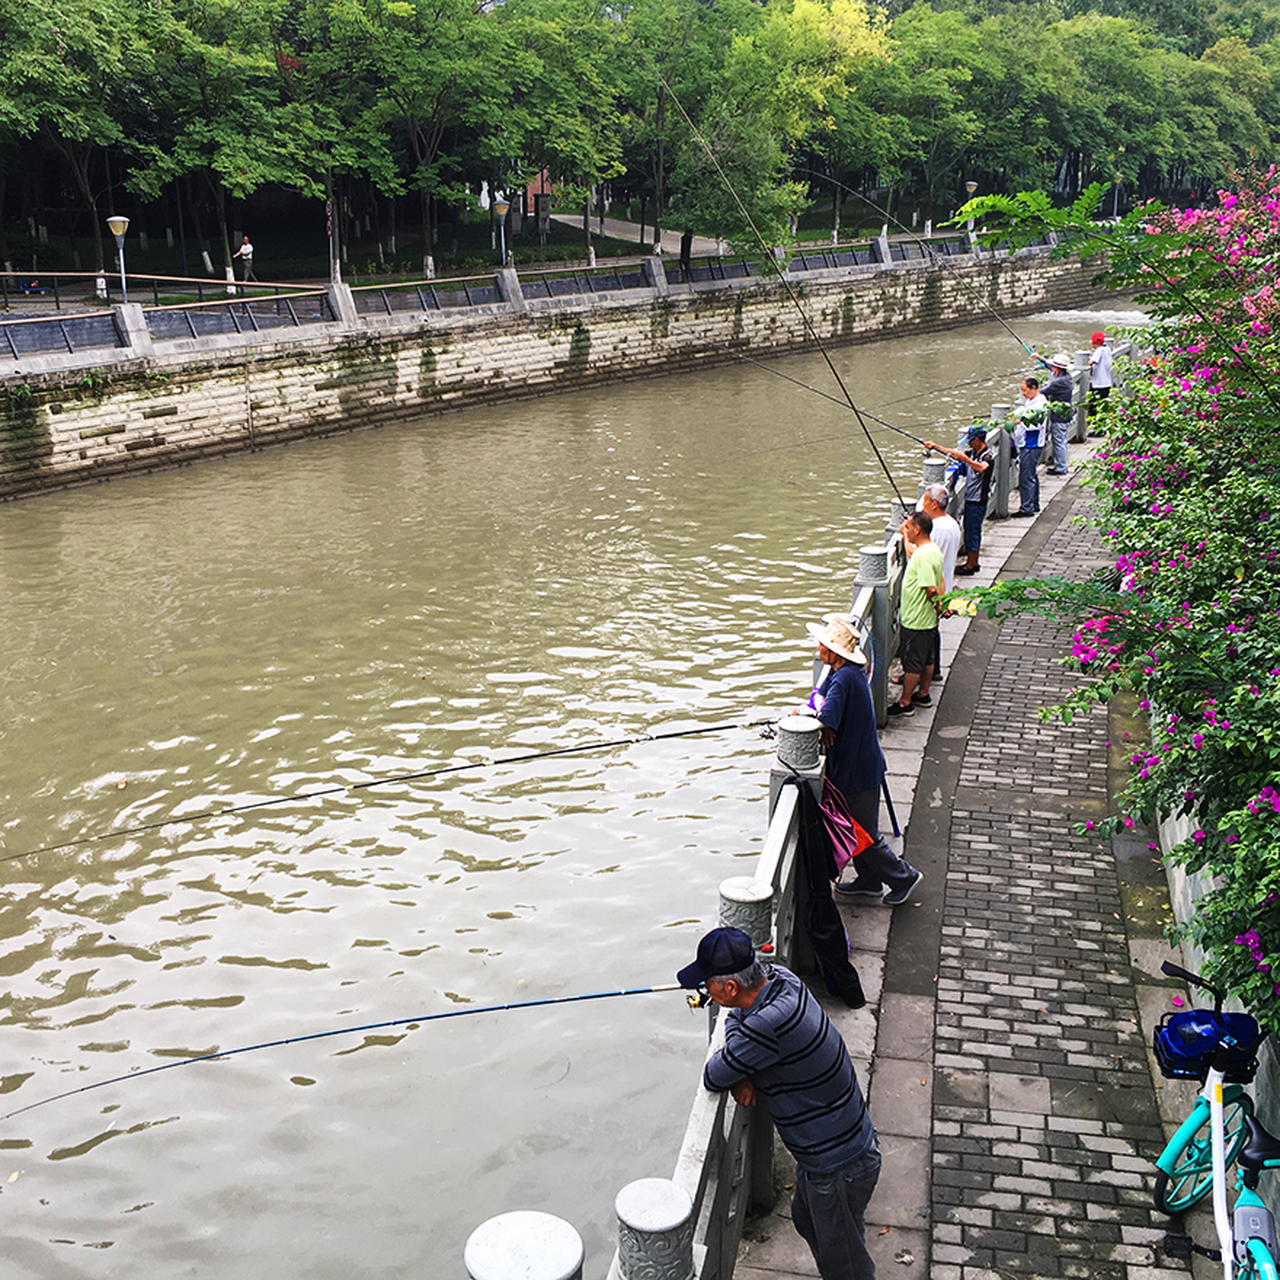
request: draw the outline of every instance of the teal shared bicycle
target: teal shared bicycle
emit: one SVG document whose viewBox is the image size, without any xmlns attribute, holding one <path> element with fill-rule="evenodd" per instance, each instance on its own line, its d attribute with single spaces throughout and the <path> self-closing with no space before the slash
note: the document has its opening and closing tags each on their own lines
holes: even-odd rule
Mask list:
<svg viewBox="0 0 1280 1280">
<path fill-rule="evenodd" d="M 1155 1033 L 1153 1049 L 1165 1078 L 1196 1078 L 1204 1085 L 1193 1108 L 1157 1161 L 1156 1204 L 1164 1213 L 1179 1214 L 1212 1190 L 1214 1214 L 1220 1248 L 1212 1251 L 1195 1244 L 1188 1234 L 1166 1235 L 1164 1252 L 1188 1260 L 1193 1252 L 1222 1263 L 1224 1280 L 1280 1280 L 1276 1265 L 1277 1248 L 1274 1218 L 1256 1191 L 1262 1171 L 1280 1167 L 1280 1142 L 1263 1128 L 1253 1115 L 1253 1102 L 1243 1088 L 1257 1072 L 1256 1052 L 1264 1037 L 1256 1021 L 1247 1014 L 1222 1014 L 1222 993 L 1210 983 L 1166 961 L 1161 970 L 1213 994 L 1214 1011 L 1197 1010 L 1167 1015 Z M 1234 1211 L 1228 1210 L 1226 1170 L 1233 1162 L 1238 1165 Z"/>
</svg>

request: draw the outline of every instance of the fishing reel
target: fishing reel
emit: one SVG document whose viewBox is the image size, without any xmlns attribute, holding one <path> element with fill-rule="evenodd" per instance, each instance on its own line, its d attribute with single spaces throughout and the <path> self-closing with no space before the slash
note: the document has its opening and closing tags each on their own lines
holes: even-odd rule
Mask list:
<svg viewBox="0 0 1280 1280">
<path fill-rule="evenodd" d="M 711 997 L 708 989 L 705 984 L 701 984 L 686 996 L 687 1004 L 691 1010 L 697 1010 L 707 1007 L 711 1002 Z"/>
</svg>

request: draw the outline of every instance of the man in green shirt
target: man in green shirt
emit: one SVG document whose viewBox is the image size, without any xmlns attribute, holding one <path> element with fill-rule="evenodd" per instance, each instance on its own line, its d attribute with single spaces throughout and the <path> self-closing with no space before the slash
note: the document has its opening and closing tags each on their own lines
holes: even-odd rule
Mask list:
<svg viewBox="0 0 1280 1280">
<path fill-rule="evenodd" d="M 899 613 L 901 636 L 900 650 L 903 666 L 903 684 L 900 702 L 890 704 L 887 710 L 890 718 L 914 715 L 916 707 L 932 707 L 930 687 L 933 676 L 937 636 L 939 601 L 944 593 L 942 552 L 931 542 L 932 520 L 923 512 L 914 512 L 901 524 L 900 533 L 910 559 L 902 583 Z"/>
</svg>

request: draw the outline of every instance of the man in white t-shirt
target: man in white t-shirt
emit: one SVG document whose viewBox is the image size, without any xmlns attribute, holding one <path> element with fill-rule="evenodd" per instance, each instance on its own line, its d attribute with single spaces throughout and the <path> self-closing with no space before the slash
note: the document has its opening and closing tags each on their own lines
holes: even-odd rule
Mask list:
<svg viewBox="0 0 1280 1280">
<path fill-rule="evenodd" d="M 944 590 L 948 592 L 952 589 L 956 561 L 962 539 L 962 533 L 959 523 L 947 513 L 948 490 L 941 483 L 927 487 L 921 499 L 921 508 L 932 520 L 930 539 L 941 551 L 943 560 Z"/>
<path fill-rule="evenodd" d="M 1112 359 L 1111 349 L 1106 343 L 1106 337 L 1104 331 L 1098 331 L 1091 336 L 1090 375 L 1090 391 L 1096 399 L 1104 399 L 1108 397 L 1113 384 Z"/>
<path fill-rule="evenodd" d="M 253 260 L 254 250 L 246 233 L 243 237 L 241 247 L 231 256 L 243 260 L 243 281 L 247 283 L 250 279 L 257 281 L 253 273 Z"/>
<path fill-rule="evenodd" d="M 927 487 L 921 499 L 921 509 L 933 520 L 930 539 L 943 555 L 943 590 L 949 593 L 952 589 L 956 562 L 962 539 L 962 531 L 959 523 L 947 513 L 948 490 L 941 484 L 934 484 Z M 935 647 L 935 664 L 933 680 L 938 681 L 942 678 L 940 634 Z"/>
<path fill-rule="evenodd" d="M 1021 399 L 1009 415 L 1014 420 L 1013 443 L 1018 452 L 1020 509 L 1010 514 L 1015 517 L 1030 517 L 1038 512 L 1040 499 L 1038 469 L 1041 451 L 1044 442 L 1048 413 L 1048 402 L 1039 389 L 1038 379 L 1028 374 L 1019 385 Z"/>
<path fill-rule="evenodd" d="M 1104 331 L 1097 331 L 1091 336 L 1090 375 L 1090 387 L 1087 399 L 1087 415 L 1092 419 L 1102 401 L 1108 398 L 1113 385 L 1112 350 L 1106 343 L 1106 337 Z M 1090 429 L 1091 434 L 1100 435 L 1105 433 L 1091 424 Z"/>
</svg>

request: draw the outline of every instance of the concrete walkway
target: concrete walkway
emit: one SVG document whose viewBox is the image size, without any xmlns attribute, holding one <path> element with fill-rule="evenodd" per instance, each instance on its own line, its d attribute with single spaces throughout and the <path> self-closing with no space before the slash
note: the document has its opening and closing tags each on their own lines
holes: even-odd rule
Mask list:
<svg viewBox="0 0 1280 1280">
<path fill-rule="evenodd" d="M 654 228 L 651 222 L 644 227 L 645 237 L 642 243 L 640 237 L 641 228 L 639 224 L 607 217 L 603 221 L 603 232 L 600 219 L 594 215 L 589 219 L 592 235 L 602 234 L 618 240 L 636 242 L 638 253 L 647 253 L 652 249 Z M 692 255 L 696 257 L 719 256 L 724 249 L 716 239 L 702 236 L 693 236 Z M 680 251 L 681 231 L 664 229 L 662 236 L 662 248 L 664 255 L 679 257 Z M 552 220 L 582 232 L 582 215 L 551 214 Z"/>
<path fill-rule="evenodd" d="M 956 620 L 942 622 L 944 678 L 931 709 L 890 724 L 882 735 L 894 803 L 906 834 L 905 854 L 926 876 L 911 903 L 892 910 L 877 903 L 842 908 L 870 1005 L 854 1012 L 822 999 L 850 1046 L 880 1137 L 884 1170 L 868 1216 L 868 1239 L 881 1277 L 939 1280 L 1059 1280 L 1063 1277 L 1156 1280 L 1188 1273 L 1155 1251 L 1168 1223 L 1151 1209 L 1153 1162 L 1165 1140 L 1149 1055 L 1150 1027 L 1174 994 L 1157 970 L 1171 952 L 1159 936 L 1167 915 L 1167 889 L 1145 836 L 1076 835 L 1076 824 L 1106 816 L 1109 784 L 1122 784 L 1127 746 L 1119 712 L 1101 708 L 1067 725 L 1040 722 L 1037 708 L 1062 701 L 1078 675 L 1059 666 L 1067 635 L 1057 624 L 1032 618 Z M 1057 573 L 1078 578 L 1107 563 L 1093 534 L 1075 522 L 1090 500 L 1074 481 L 1047 476 L 1042 481 L 1044 512 L 1035 519 L 987 522 L 979 585 L 1004 577 Z M 788 1219 L 785 1196 L 778 1212 L 750 1228 L 734 1275 L 740 1280 L 777 1280 L 818 1274 Z M 1088 446 L 1071 446 L 1077 461 Z"/>
</svg>

